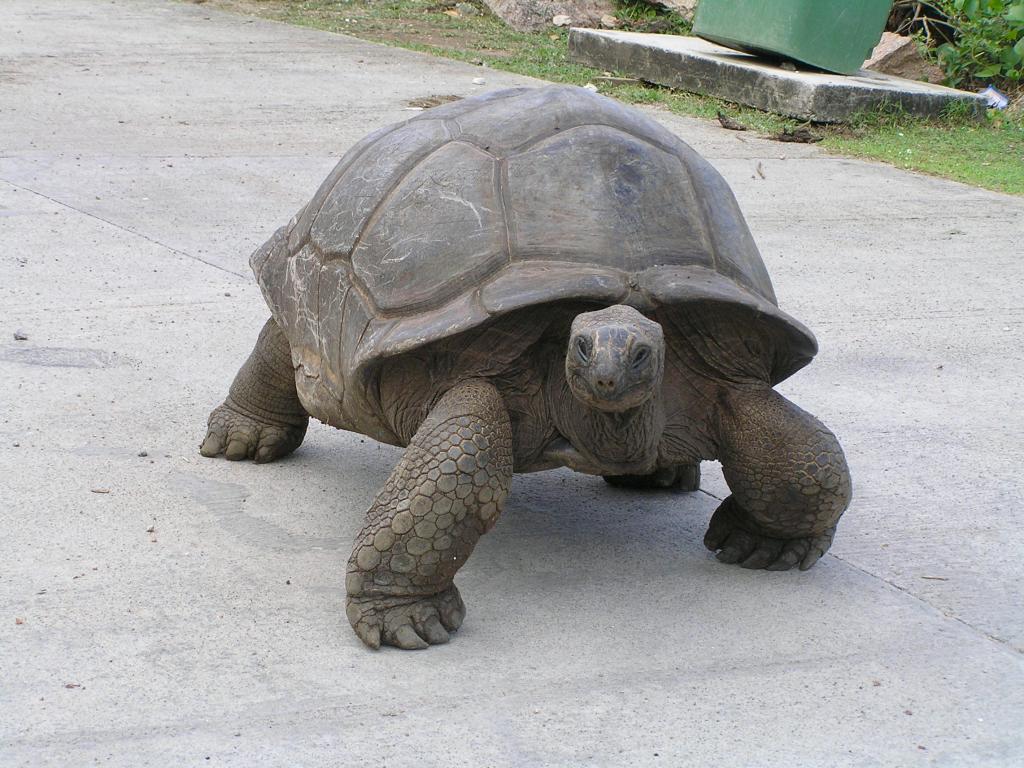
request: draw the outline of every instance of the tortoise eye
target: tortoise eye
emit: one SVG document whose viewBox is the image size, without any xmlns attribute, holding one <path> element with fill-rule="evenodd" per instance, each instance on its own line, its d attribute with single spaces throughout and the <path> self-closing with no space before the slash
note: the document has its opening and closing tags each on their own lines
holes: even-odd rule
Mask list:
<svg viewBox="0 0 1024 768">
<path fill-rule="evenodd" d="M 576 353 L 582 363 L 588 363 L 590 358 L 590 345 L 588 340 L 583 337 L 578 337 L 575 344 Z"/>
<path fill-rule="evenodd" d="M 642 346 L 635 352 L 632 364 L 634 368 L 638 368 L 646 362 L 650 356 L 651 351 L 649 347 L 645 346 Z"/>
</svg>

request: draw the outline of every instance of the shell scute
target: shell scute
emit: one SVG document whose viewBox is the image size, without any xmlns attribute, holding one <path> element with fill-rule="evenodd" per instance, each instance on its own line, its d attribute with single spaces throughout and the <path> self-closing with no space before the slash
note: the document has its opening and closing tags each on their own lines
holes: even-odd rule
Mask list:
<svg viewBox="0 0 1024 768">
<path fill-rule="evenodd" d="M 380 311 L 408 313 L 429 306 L 438 306 L 471 287 L 508 261 L 507 234 L 498 186 L 496 161 L 492 156 L 471 145 L 453 141 L 439 148 L 408 172 L 367 227 L 352 255 L 354 272 L 372 296 Z"/>
<path fill-rule="evenodd" d="M 348 258 L 370 217 L 387 197 L 390 190 L 424 157 L 450 139 L 449 133 L 442 121 L 432 120 L 413 120 L 395 130 L 388 132 L 365 148 L 338 176 L 312 219 L 310 226 L 310 237 L 325 259 Z"/>
<path fill-rule="evenodd" d="M 678 139 L 667 130 L 634 110 L 624 109 L 617 102 L 582 89 L 558 86 L 545 88 L 529 89 L 513 98 L 496 101 L 484 109 L 475 109 L 451 119 L 458 131 L 457 138 L 474 143 L 499 156 L 503 156 L 549 138 L 560 132 L 584 125 L 606 125 L 666 148 L 678 145 Z"/>
<path fill-rule="evenodd" d="M 386 135 L 400 128 L 400 125 L 389 125 L 372 132 L 350 148 L 332 170 L 312 198 L 303 208 L 289 227 L 288 249 L 295 251 L 302 247 L 309 236 L 311 226 L 314 219 L 320 211 L 326 199 L 335 188 L 341 178 L 355 162 L 361 158 L 364 151 Z"/>
<path fill-rule="evenodd" d="M 620 130 L 603 126 L 581 126 L 558 134 L 507 160 L 510 238 L 514 257 L 597 264 L 629 272 L 642 270 L 654 264 L 708 264 L 713 257 L 703 218 L 704 214 L 696 194 L 677 157 Z"/>
</svg>

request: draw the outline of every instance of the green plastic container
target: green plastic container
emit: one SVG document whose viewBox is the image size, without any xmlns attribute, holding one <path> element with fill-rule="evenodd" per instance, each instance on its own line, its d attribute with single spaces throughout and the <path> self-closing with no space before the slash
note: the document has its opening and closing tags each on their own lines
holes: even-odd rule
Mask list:
<svg viewBox="0 0 1024 768">
<path fill-rule="evenodd" d="M 756 54 L 790 59 L 824 70 L 841 74 L 852 74 L 860 68 L 880 40 L 893 0 L 699 0 L 692 31 L 695 35 L 728 47 Z"/>
</svg>

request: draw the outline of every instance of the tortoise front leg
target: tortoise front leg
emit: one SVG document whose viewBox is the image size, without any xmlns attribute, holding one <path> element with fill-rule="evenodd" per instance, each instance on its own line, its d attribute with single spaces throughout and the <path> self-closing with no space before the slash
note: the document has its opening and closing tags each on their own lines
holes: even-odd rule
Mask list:
<svg viewBox="0 0 1024 768">
<path fill-rule="evenodd" d="M 362 641 L 375 649 L 382 643 L 415 650 L 446 641 L 463 620 L 465 609 L 452 578 L 466 561 L 480 536 L 496 523 L 509 489 L 513 469 L 511 428 L 507 410 L 497 390 L 487 381 L 473 380 L 456 386 L 442 397 L 413 437 L 402 458 L 368 511 L 368 520 L 356 540 L 346 579 L 348 619 Z"/>
<path fill-rule="evenodd" d="M 732 390 L 721 399 L 721 459 L 724 475 L 732 494 L 716 509 L 703 543 L 724 563 L 739 563 L 742 567 L 784 571 L 796 565 L 806 571 L 830 548 L 838 520 L 849 504 L 852 495 L 850 475 L 842 449 L 833 433 L 814 417 L 769 388 Z"/>
</svg>

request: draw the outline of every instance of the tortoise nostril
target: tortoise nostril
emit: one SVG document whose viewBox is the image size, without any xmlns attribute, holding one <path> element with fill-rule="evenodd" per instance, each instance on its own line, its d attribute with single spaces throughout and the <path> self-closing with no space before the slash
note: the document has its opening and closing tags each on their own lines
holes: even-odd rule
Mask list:
<svg viewBox="0 0 1024 768">
<path fill-rule="evenodd" d="M 613 379 L 609 378 L 597 378 L 595 382 L 598 389 L 605 391 L 610 391 L 614 389 L 615 383 Z"/>
</svg>

